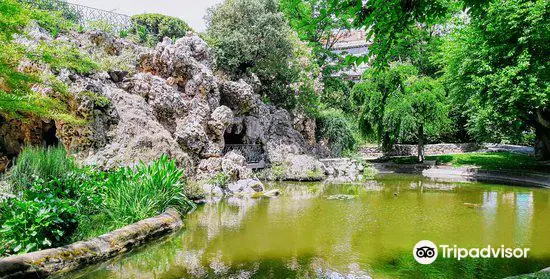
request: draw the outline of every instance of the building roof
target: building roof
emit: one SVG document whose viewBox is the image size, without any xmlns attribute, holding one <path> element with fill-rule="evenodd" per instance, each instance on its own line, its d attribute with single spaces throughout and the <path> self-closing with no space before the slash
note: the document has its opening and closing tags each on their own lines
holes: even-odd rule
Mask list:
<svg viewBox="0 0 550 279">
<path fill-rule="evenodd" d="M 335 50 L 341 50 L 351 48 L 365 47 L 371 44 L 366 41 L 366 32 L 363 30 L 348 30 L 340 32 L 345 32 L 339 35 L 340 37 L 331 49 Z M 337 32 L 339 31 L 334 31 Z"/>
</svg>

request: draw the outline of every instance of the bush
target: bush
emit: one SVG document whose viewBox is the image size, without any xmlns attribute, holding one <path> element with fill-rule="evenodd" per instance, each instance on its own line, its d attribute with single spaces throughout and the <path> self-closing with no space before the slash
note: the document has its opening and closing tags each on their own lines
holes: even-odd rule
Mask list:
<svg viewBox="0 0 550 279">
<path fill-rule="evenodd" d="M 233 79 L 245 78 L 252 73 L 257 75 L 261 82 L 261 95 L 268 98 L 275 104 L 287 107 L 294 103 L 293 95 L 289 93 L 289 86 L 295 76 L 289 67 L 294 51 L 293 47 L 292 32 L 285 19 L 283 14 L 279 12 L 278 5 L 275 0 L 235 0 L 225 2 L 209 10 L 207 17 L 207 37 L 215 55 L 216 67 L 229 75 Z"/>
<path fill-rule="evenodd" d="M 331 148 L 332 154 L 334 156 L 338 156 L 344 151 L 353 149 L 355 147 L 356 141 L 353 135 L 352 125 L 341 110 L 330 109 L 320 111 L 317 121 L 317 129 L 316 134 L 319 140 L 327 140 Z"/>
<path fill-rule="evenodd" d="M 76 170 L 77 168 L 73 160 L 67 156 L 66 151 L 61 147 L 50 147 L 45 149 L 31 146 L 26 146 L 21 152 L 15 162 L 15 165 L 10 170 L 7 175 L 8 182 L 18 191 L 22 191 L 29 188 L 37 181 L 51 181 L 57 179 L 62 179 Z"/>
<path fill-rule="evenodd" d="M 175 160 L 169 160 L 167 156 L 163 155 L 160 159 L 149 165 L 142 163 L 134 168 L 127 167 L 121 168 L 108 175 L 104 183 L 105 194 L 104 209 L 105 217 L 104 224 L 108 229 L 117 228 L 147 218 L 152 217 L 170 207 L 174 207 L 181 212 L 186 212 L 194 207 L 193 203 L 189 201 L 185 195 L 184 171 L 177 168 Z"/>
<path fill-rule="evenodd" d="M 75 219 L 77 210 L 73 205 L 73 200 L 58 197 L 53 193 L 45 189 L 31 189 L 24 190 L 22 199 L 16 198 L 12 198 L 0 203 L 0 255 L 29 252 L 45 248 L 55 247 L 67 244 L 71 234 L 75 231 L 77 224 Z"/>
<path fill-rule="evenodd" d="M 173 39 L 184 37 L 188 31 L 193 31 L 186 22 L 178 18 L 173 17 L 160 14 L 141 14 L 139 15 L 135 15 L 131 17 L 134 27 L 129 31 L 137 36 L 140 42 L 149 44 L 150 45 L 154 45 L 158 42 L 163 40 L 164 36 Z"/>
<path fill-rule="evenodd" d="M 142 163 L 134 168 L 127 167 L 111 172 L 102 172 L 90 167 L 77 168 L 62 148 L 40 149 L 27 146 L 21 154 L 9 177 L 14 184 L 19 185 L 14 197 L 0 202 L 0 251 L 1 255 L 34 251 L 40 249 L 64 245 L 72 241 L 87 239 L 143 219 L 155 216 L 169 207 L 173 207 L 183 212 L 193 209 L 195 205 L 187 199 L 183 170 L 178 169 L 174 160 L 169 160 L 166 155 L 149 165 Z"/>
</svg>

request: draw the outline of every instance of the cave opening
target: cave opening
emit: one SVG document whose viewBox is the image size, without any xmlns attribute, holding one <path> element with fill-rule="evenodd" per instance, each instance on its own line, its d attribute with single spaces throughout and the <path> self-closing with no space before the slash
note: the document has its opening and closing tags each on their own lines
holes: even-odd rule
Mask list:
<svg viewBox="0 0 550 279">
<path fill-rule="evenodd" d="M 43 127 L 42 132 L 42 136 L 43 144 L 45 147 L 56 146 L 59 144 L 59 140 L 56 135 L 57 129 L 56 131 L 56 126 L 54 121 L 49 122 L 51 123 L 46 123 Z"/>
<path fill-rule="evenodd" d="M 240 129 L 234 129 L 237 127 L 233 127 L 233 129 L 229 128 L 225 131 L 224 136 L 225 144 L 227 145 L 244 144 L 244 138 L 246 134 L 245 126 Z"/>
</svg>

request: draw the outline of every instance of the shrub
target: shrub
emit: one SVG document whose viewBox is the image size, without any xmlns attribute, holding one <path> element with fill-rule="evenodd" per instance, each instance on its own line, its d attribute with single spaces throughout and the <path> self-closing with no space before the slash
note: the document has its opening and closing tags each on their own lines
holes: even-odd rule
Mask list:
<svg viewBox="0 0 550 279">
<path fill-rule="evenodd" d="M 63 18 L 72 22 L 78 22 L 81 18 L 80 13 L 75 9 L 71 7 L 68 3 L 64 1 L 52 0 L 18 0 L 19 2 L 29 4 L 38 9 L 50 12 L 55 12 L 56 16 Z"/>
<path fill-rule="evenodd" d="M 40 26 L 48 30 L 55 36 L 58 32 L 66 27 L 51 13 L 29 8 L 13 0 L 0 1 L 0 22 L 5 23 L 0 25 L 0 111 L 6 118 L 26 118 L 30 116 L 36 116 L 51 119 L 57 119 L 75 123 L 80 121 L 73 115 L 69 114 L 67 107 L 62 101 L 33 91 L 32 86 L 37 83 L 49 83 L 37 74 L 18 71 L 21 60 L 27 57 L 36 62 L 47 64 L 51 62 L 53 68 L 69 64 L 77 69 L 90 64 L 85 59 L 76 59 L 83 56 L 76 57 L 74 51 L 65 53 L 66 49 L 58 49 L 56 45 L 49 47 L 50 52 L 40 53 L 46 49 L 42 48 L 46 43 L 36 49 L 34 53 L 22 45 L 12 42 L 15 34 L 21 35 L 29 20 L 33 19 L 37 21 Z M 55 52 L 59 55 L 49 55 Z"/>
<path fill-rule="evenodd" d="M 291 30 L 286 21 L 283 14 L 279 12 L 278 5 L 275 0 L 235 0 L 225 2 L 209 10 L 207 17 L 207 37 L 215 55 L 216 66 L 232 78 L 237 79 L 245 77 L 252 73 L 256 74 L 260 80 L 262 85 L 260 90 L 261 95 L 270 99 L 274 104 L 288 107 L 289 103 L 294 103 L 293 95 L 289 93 L 289 87 L 294 76 L 294 72 L 289 70 L 289 64 L 294 53 L 291 35 Z"/>
<path fill-rule="evenodd" d="M 178 169 L 174 160 L 169 160 L 166 155 L 149 165 L 142 163 L 134 168 L 124 167 L 112 172 L 102 172 L 90 167 L 77 168 L 61 147 L 44 149 L 26 147 L 9 174 L 10 181 L 19 186 L 15 197 L 0 201 L 0 255 L 33 251 L 39 249 L 64 245 L 71 241 L 77 241 L 92 237 L 146 218 L 152 217 L 169 207 L 173 207 L 183 212 L 193 209 L 195 205 L 187 199 L 183 170 Z"/>
<path fill-rule="evenodd" d="M 160 159 L 149 165 L 142 163 L 134 168 L 127 167 L 121 168 L 108 175 L 105 181 L 105 207 L 104 211 L 106 215 L 105 223 L 107 227 L 116 228 L 147 218 L 151 217 L 163 211 L 169 207 L 174 207 L 182 212 L 186 212 L 194 207 L 193 203 L 189 201 L 185 195 L 184 171 L 177 168 L 175 160 L 169 160 L 167 156 L 163 155 Z"/>
<path fill-rule="evenodd" d="M 212 178 L 208 181 L 208 183 L 219 187 L 223 189 L 226 189 L 229 183 L 230 178 L 227 173 L 221 172 L 219 172 Z"/>
<path fill-rule="evenodd" d="M 317 129 L 316 134 L 319 140 L 327 140 L 331 148 L 332 154 L 334 156 L 338 156 L 344 151 L 353 149 L 356 143 L 351 124 L 342 111 L 334 109 L 321 110 L 317 119 Z"/>
<path fill-rule="evenodd" d="M 80 74 L 89 73 L 100 67 L 87 55 L 74 46 L 64 42 L 62 43 L 40 43 L 36 50 L 29 52 L 27 56 L 32 60 L 42 62 L 47 64 L 54 70 L 58 71 L 64 68 L 74 71 Z"/>
<path fill-rule="evenodd" d="M 130 31 L 130 33 L 137 34 L 141 43 L 149 43 L 149 45 L 153 45 L 160 41 L 162 41 L 164 37 L 168 37 L 172 39 L 176 39 L 185 36 L 187 32 L 192 30 L 185 21 L 178 18 L 159 14 L 141 14 L 139 15 L 134 15 L 131 19 L 134 26 Z"/>
<path fill-rule="evenodd" d="M 22 191 L 29 188 L 37 181 L 51 181 L 55 179 L 62 179 L 76 170 L 76 166 L 73 160 L 67 156 L 66 151 L 61 147 L 50 147 L 45 149 L 31 146 L 26 146 L 21 152 L 15 162 L 15 165 L 12 167 L 7 175 L 7 179 L 16 190 Z"/>
<path fill-rule="evenodd" d="M 47 191 L 32 189 L 28 189 L 24 191 L 22 199 L 14 198 L 9 199 L 0 203 L 0 255 L 28 252 L 51 247 L 55 247 L 67 244 L 70 236 L 76 228 L 77 224 L 75 218 L 77 212 L 71 200 L 60 198 L 54 194 Z"/>
</svg>

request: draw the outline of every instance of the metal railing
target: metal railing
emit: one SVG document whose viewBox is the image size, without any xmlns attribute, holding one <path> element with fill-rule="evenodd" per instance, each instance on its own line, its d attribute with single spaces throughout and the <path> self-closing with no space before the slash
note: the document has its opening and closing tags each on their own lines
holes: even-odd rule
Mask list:
<svg viewBox="0 0 550 279">
<path fill-rule="evenodd" d="M 258 163 L 264 160 L 264 151 L 262 145 L 256 144 L 226 144 L 223 153 L 225 154 L 231 151 L 236 151 L 240 153 L 244 156 L 247 163 Z"/>
<path fill-rule="evenodd" d="M 118 13 L 71 3 L 59 0 L 17 0 L 19 1 L 40 9 L 60 12 L 67 19 L 79 24 L 85 28 L 100 28 L 101 25 L 108 26 L 108 28 L 112 28 L 112 31 L 117 32 L 128 29 L 132 27 L 132 21 L 130 16 Z"/>
</svg>

